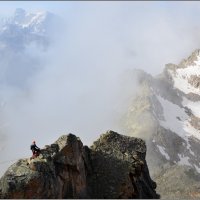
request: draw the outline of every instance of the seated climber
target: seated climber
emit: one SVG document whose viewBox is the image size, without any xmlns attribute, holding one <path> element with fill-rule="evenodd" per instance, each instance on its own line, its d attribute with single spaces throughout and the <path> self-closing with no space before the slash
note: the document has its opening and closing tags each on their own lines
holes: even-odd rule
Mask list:
<svg viewBox="0 0 200 200">
<path fill-rule="evenodd" d="M 33 141 L 33 143 L 31 145 L 30 149 L 31 149 L 33 154 L 32 157 L 33 158 L 37 157 L 38 155 L 39 157 L 40 151 L 41 153 L 39 146 L 38 148 L 35 141 Z"/>
</svg>

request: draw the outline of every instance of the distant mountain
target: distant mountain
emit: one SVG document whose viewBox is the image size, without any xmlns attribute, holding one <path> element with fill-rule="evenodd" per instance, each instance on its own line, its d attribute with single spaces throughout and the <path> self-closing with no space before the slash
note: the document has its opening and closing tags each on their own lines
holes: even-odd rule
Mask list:
<svg viewBox="0 0 200 200">
<path fill-rule="evenodd" d="M 46 11 L 33 13 L 29 13 L 24 10 L 20 8 L 18 8 L 12 17 L 6 19 L 5 18 L 0 31 L 0 48 L 4 47 L 5 48 L 9 48 L 9 50 L 13 50 L 18 51 L 22 50 L 28 45 L 34 42 L 40 45 L 40 47 L 46 48 L 49 44 L 50 37 L 55 27 L 54 26 L 59 23 L 59 18 L 55 15 L 52 13 Z"/>
<path fill-rule="evenodd" d="M 0 30 L 0 68 L 1 72 L 0 77 L 0 85 L 7 85 L 17 87 L 26 87 L 27 81 L 30 78 L 34 75 L 43 67 L 42 58 L 43 53 L 48 51 L 55 38 L 54 37 L 55 32 L 61 28 L 62 20 L 57 16 L 52 13 L 45 11 L 33 13 L 29 13 L 19 7 L 15 12 L 13 16 L 8 18 L 3 19 L 2 24 Z"/>
<path fill-rule="evenodd" d="M 168 170 L 166 175 L 175 176 L 177 175 L 169 172 L 172 166 L 189 166 L 194 173 L 200 174 L 200 94 L 200 50 L 196 50 L 191 56 L 184 60 L 179 65 L 167 64 L 162 74 L 156 77 L 154 77 L 142 71 L 136 71 L 139 75 L 139 91 L 137 95 L 134 99 L 124 119 L 124 125 L 129 133 L 129 135 L 137 135 L 146 139 L 148 144 L 147 158 L 151 171 L 158 177 L 162 170 L 161 177 L 164 169 Z M 173 191 L 178 191 L 179 184 L 177 184 Z M 164 187 L 162 191 L 169 192 Z M 189 193 L 187 198 L 190 198 Z"/>
</svg>

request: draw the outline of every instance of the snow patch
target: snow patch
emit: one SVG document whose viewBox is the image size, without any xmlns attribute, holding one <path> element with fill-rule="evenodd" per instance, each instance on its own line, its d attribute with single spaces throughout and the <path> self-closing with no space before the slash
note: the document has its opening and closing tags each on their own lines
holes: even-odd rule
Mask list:
<svg viewBox="0 0 200 200">
<path fill-rule="evenodd" d="M 181 108 L 177 105 L 167 100 L 160 96 L 157 96 L 157 98 L 161 104 L 163 109 L 164 121 L 163 120 L 159 120 L 160 124 L 165 128 L 170 130 L 175 133 L 186 141 L 187 141 L 188 137 L 194 137 L 200 140 L 200 130 L 195 129 L 190 123 L 190 119 L 188 115 L 186 113 L 184 109 L 185 108 Z"/>
<path fill-rule="evenodd" d="M 34 14 L 31 13 L 27 13 L 26 17 L 28 18 L 31 17 L 28 22 L 23 24 L 24 23 L 20 24 L 23 28 L 28 27 L 34 24 L 37 25 L 35 24 L 40 24 L 45 20 L 47 13 L 45 12 L 38 12 Z"/>
<path fill-rule="evenodd" d="M 159 120 L 161 125 L 165 128 L 168 129 L 169 129 L 173 132 L 174 132 L 182 138 L 185 139 L 186 135 L 186 133 L 183 129 L 184 125 L 184 121 L 185 121 L 189 118 L 187 114 L 186 114 L 184 109 L 179 107 L 178 105 L 174 104 L 169 101 L 165 99 L 160 96 L 157 96 L 157 98 L 161 104 L 163 109 L 164 121 L 163 120 Z"/>
<path fill-rule="evenodd" d="M 185 165 L 195 168 L 198 173 L 200 173 L 200 168 L 198 166 L 194 164 L 194 165 L 189 162 L 189 159 L 191 159 L 187 156 L 185 157 L 180 154 L 178 154 L 180 161 L 177 163 L 180 165 Z"/>
<path fill-rule="evenodd" d="M 186 94 L 190 93 L 191 92 L 200 95 L 200 90 L 197 88 L 196 88 L 189 83 L 188 80 L 192 75 L 199 76 L 200 76 L 200 56 L 198 56 L 198 60 L 196 62 L 195 60 L 195 65 L 192 65 L 185 68 L 180 68 L 176 69 L 176 72 L 173 71 L 169 69 L 168 71 L 171 75 L 174 81 L 174 87 L 180 90 Z"/>
<path fill-rule="evenodd" d="M 191 146 L 187 140 L 187 146 L 186 147 L 189 151 L 191 155 L 195 156 L 194 152 L 191 150 Z"/>
<path fill-rule="evenodd" d="M 184 124 L 183 130 L 184 129 L 188 134 L 187 135 L 188 137 L 192 136 L 198 139 L 199 141 L 200 139 L 200 130 L 195 129 L 189 122 L 190 121 L 186 121 Z"/>
<path fill-rule="evenodd" d="M 189 108 L 189 110 L 190 108 L 192 112 L 195 116 L 200 118 L 200 101 L 195 102 L 191 101 L 184 97 L 183 98 L 182 105 Z"/>
<path fill-rule="evenodd" d="M 194 166 L 195 168 L 198 173 L 200 173 L 200 168 L 195 165 Z"/>
<path fill-rule="evenodd" d="M 185 157 L 180 154 L 178 154 L 178 156 L 180 160 L 178 163 L 178 164 L 182 165 L 186 165 L 191 166 L 191 164 L 189 162 L 189 157 L 187 156 Z"/>
<path fill-rule="evenodd" d="M 163 147 L 159 145 L 157 145 L 158 148 L 161 154 L 164 155 L 167 160 L 170 160 L 170 158 L 168 154 L 166 152 L 164 148 L 165 147 Z"/>
</svg>

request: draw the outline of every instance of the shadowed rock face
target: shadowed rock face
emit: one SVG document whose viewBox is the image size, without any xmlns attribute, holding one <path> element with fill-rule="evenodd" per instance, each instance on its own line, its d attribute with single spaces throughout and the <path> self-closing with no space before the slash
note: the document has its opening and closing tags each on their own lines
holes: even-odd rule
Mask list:
<svg viewBox="0 0 200 200">
<path fill-rule="evenodd" d="M 92 169 L 93 173 L 89 177 L 89 184 L 92 192 L 91 195 L 92 198 L 155 198 L 159 198 L 155 191 L 156 183 L 151 180 L 148 169 L 145 159 L 146 153 L 146 146 L 144 141 L 140 139 L 126 136 L 123 136 L 111 131 L 103 135 L 92 145 L 90 153 L 90 157 L 92 162 Z"/>
<path fill-rule="evenodd" d="M 75 136 L 71 134 L 67 135 L 63 135 L 54 143 L 42 150 L 42 152 L 40 156 L 32 160 L 28 159 L 20 160 L 10 167 L 0 181 L 1 194 L 0 197 L 3 198 L 75 198 L 84 197 L 86 189 L 86 176 L 83 157 L 84 153 L 83 143 Z"/>
<path fill-rule="evenodd" d="M 4 175 L 0 180 L 0 198 L 55 198 L 159 198 L 159 195 L 155 192 L 156 183 L 151 180 L 145 159 L 146 151 L 146 146 L 143 140 L 136 138 L 121 135 L 112 131 L 109 131 L 105 134 L 104 134 L 89 148 L 83 145 L 79 138 L 71 134 L 62 136 L 53 144 L 45 146 L 40 156 L 34 159 L 21 159 L 11 166 L 8 169 Z"/>
</svg>

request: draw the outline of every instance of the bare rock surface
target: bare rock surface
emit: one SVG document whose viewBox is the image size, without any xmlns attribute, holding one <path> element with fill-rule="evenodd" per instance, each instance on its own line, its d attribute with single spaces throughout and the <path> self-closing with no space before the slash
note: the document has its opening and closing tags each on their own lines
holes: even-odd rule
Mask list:
<svg viewBox="0 0 200 200">
<path fill-rule="evenodd" d="M 19 198 L 33 199 L 34 198 L 72 198 L 159 198 L 159 195 L 155 192 L 156 184 L 150 177 L 145 157 L 146 153 L 146 147 L 145 142 L 141 139 L 121 135 L 112 131 L 108 131 L 107 133 L 102 135 L 91 147 L 84 146 L 79 138 L 72 134 L 64 135 L 59 138 L 56 142 L 50 145 L 46 145 L 39 157 L 32 159 L 20 159 L 14 164 L 10 166 L 4 175 L 0 180 L 0 198 L 16 199 Z"/>
</svg>

